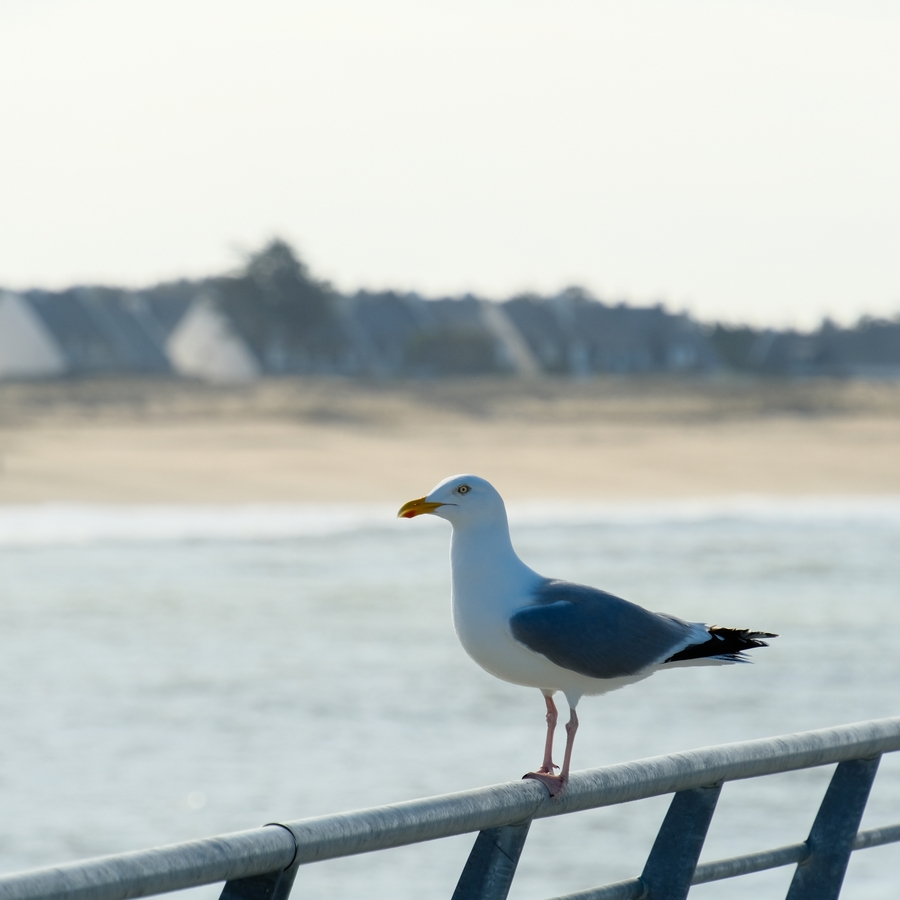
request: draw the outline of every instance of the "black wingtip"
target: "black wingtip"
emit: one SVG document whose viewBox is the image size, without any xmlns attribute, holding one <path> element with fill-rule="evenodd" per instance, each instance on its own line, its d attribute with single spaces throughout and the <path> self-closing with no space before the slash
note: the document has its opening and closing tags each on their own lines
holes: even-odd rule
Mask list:
<svg viewBox="0 0 900 900">
<path fill-rule="evenodd" d="M 713 625 L 709 627 L 710 639 L 704 642 L 687 647 L 665 660 L 666 663 L 694 659 L 713 658 L 726 659 L 736 661 L 748 661 L 742 652 L 756 648 L 769 646 L 765 639 L 779 637 L 774 633 L 762 632 Z"/>
</svg>

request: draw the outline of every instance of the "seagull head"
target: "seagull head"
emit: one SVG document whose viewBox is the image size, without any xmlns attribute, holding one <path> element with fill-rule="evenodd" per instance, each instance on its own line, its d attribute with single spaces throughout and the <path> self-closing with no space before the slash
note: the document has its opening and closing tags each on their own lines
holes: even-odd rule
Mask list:
<svg viewBox="0 0 900 900">
<path fill-rule="evenodd" d="M 408 502 L 402 506 L 398 513 L 398 517 L 409 518 L 424 514 L 432 514 L 450 521 L 454 525 L 473 524 L 495 520 L 506 521 L 506 513 L 504 503 L 498 491 L 486 480 L 475 475 L 465 474 L 450 477 L 442 481 L 425 496 Z"/>
</svg>

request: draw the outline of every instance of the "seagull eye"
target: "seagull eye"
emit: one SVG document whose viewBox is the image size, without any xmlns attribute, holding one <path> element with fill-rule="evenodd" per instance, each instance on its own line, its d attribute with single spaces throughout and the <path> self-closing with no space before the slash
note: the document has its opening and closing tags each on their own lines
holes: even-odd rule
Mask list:
<svg viewBox="0 0 900 900">
<path fill-rule="evenodd" d="M 467 494 L 470 490 L 470 486 L 463 484 L 456 489 L 459 494 Z"/>
</svg>

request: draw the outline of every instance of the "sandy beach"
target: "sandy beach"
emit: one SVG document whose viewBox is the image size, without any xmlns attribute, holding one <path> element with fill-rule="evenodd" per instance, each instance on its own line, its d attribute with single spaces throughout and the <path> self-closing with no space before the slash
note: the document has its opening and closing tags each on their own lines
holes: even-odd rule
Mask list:
<svg viewBox="0 0 900 900">
<path fill-rule="evenodd" d="M 423 493 L 444 476 L 470 470 L 493 480 L 509 499 L 613 500 L 737 495 L 900 495 L 900 385 L 888 382 L 599 379 L 587 382 L 484 380 L 392 384 L 313 379 L 277 379 L 244 387 L 222 388 L 172 381 L 106 380 L 0 385 L 0 503 L 81 502 L 113 503 L 398 502 Z"/>
</svg>

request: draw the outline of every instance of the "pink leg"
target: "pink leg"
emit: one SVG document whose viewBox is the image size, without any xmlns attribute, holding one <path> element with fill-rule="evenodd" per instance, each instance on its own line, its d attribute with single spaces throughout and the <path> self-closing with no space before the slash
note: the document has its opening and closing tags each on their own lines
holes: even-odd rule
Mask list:
<svg viewBox="0 0 900 900">
<path fill-rule="evenodd" d="M 570 708 L 570 719 L 566 725 L 567 739 L 562 770 L 559 777 L 564 785 L 568 781 L 572 752 L 575 736 L 579 724 L 575 708 Z"/>
<path fill-rule="evenodd" d="M 547 733 L 545 743 L 544 755 L 542 765 L 537 771 L 543 774 L 553 774 L 554 770 L 558 768 L 552 761 L 552 752 L 554 735 L 558 720 L 558 711 L 551 693 L 545 693 Z"/>
<path fill-rule="evenodd" d="M 523 777 L 540 781 L 548 788 L 551 798 L 555 798 L 561 796 L 568 781 L 574 739 L 578 728 L 578 719 L 574 708 L 570 708 L 570 718 L 566 726 L 567 739 L 562 770 L 559 775 L 553 775 L 553 762 L 549 763 L 552 768 L 546 769 L 542 766 L 540 771 L 528 773 Z M 550 722 L 549 705 L 552 701 L 548 697 L 548 727 Z M 548 734 L 548 746 L 552 738 Z M 548 758 L 545 753 L 545 765 Z"/>
</svg>

